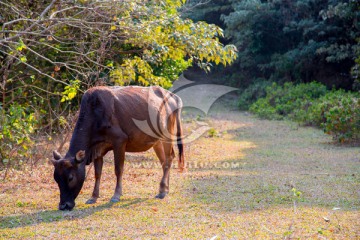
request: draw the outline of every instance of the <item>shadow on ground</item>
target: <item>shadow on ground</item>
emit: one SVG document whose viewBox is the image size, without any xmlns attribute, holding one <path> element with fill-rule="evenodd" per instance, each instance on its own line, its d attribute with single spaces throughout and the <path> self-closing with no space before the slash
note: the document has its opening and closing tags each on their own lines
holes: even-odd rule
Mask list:
<svg viewBox="0 0 360 240">
<path fill-rule="evenodd" d="M 75 208 L 73 211 L 45 210 L 32 213 L 0 217 L 0 229 L 13 228 L 23 227 L 33 225 L 44 223 L 59 222 L 68 220 L 79 219 L 85 218 L 96 213 L 107 209 L 116 208 L 129 208 L 134 205 L 142 203 L 148 200 L 148 198 L 138 198 L 134 199 L 123 199 L 118 203 L 113 203 L 109 202 L 104 204 L 92 206 L 87 204 L 86 207 Z"/>
</svg>

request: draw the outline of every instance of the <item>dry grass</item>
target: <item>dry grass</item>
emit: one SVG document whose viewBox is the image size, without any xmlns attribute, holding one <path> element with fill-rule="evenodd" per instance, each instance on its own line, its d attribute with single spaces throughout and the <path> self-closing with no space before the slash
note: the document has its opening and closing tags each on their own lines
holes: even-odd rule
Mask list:
<svg viewBox="0 0 360 240">
<path fill-rule="evenodd" d="M 101 186 L 101 197 L 96 205 L 84 205 L 85 200 L 90 196 L 93 184 L 93 170 L 92 168 L 77 201 L 76 209 L 71 212 L 56 211 L 59 195 L 58 189 L 52 177 L 52 166 L 46 164 L 40 165 L 35 169 L 9 173 L 9 177 L 1 183 L 0 194 L 0 239 L 7 239 L 139 239 L 212 239 L 259 239 L 290 239 L 294 238 L 309 239 L 360 239 L 360 152 L 358 147 L 343 147 L 332 144 L 330 139 L 320 131 L 312 128 L 297 127 L 294 123 L 259 120 L 244 113 L 223 109 L 223 103 L 213 106 L 211 115 L 204 118 L 191 111 L 186 112 L 184 116 L 188 132 L 196 125 L 195 119 L 206 121 L 217 132 L 209 137 L 204 136 L 186 147 L 186 154 L 189 167 L 187 174 L 180 174 L 175 170 L 171 172 L 171 192 L 165 200 L 153 199 L 157 191 L 162 171 L 158 168 L 146 168 L 157 161 L 152 151 L 140 154 L 128 154 L 124 180 L 124 195 L 120 203 L 112 204 L 108 202 L 115 186 L 111 154 L 106 161 Z M 292 188 L 302 192 L 300 196 L 293 196 Z M 139 163 L 146 163 L 140 168 Z"/>
</svg>

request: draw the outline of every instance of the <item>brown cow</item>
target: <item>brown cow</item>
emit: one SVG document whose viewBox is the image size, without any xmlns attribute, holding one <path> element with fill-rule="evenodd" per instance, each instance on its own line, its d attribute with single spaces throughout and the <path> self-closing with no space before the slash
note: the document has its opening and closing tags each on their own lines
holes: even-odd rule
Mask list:
<svg viewBox="0 0 360 240">
<path fill-rule="evenodd" d="M 124 168 L 125 152 L 138 152 L 145 151 L 153 147 L 162 165 L 163 175 L 160 184 L 159 194 L 155 197 L 163 199 L 169 191 L 169 173 L 174 156 L 173 143 L 177 142 L 179 153 L 179 166 L 182 171 L 184 164 L 184 158 L 182 138 L 181 114 L 182 102 L 178 96 L 159 87 L 137 87 L 97 87 L 89 89 L 82 98 L 79 116 L 71 140 L 69 149 L 64 158 L 57 151 L 53 151 L 54 178 L 60 188 L 60 197 L 59 210 L 72 210 L 75 205 L 75 200 L 81 189 L 85 179 L 85 166 L 93 162 L 95 167 L 95 184 L 92 196 L 86 203 L 90 204 L 95 203 L 99 195 L 99 188 L 104 156 L 108 151 L 113 150 L 116 180 L 116 186 L 111 202 L 118 202 L 122 193 L 122 176 Z"/>
</svg>

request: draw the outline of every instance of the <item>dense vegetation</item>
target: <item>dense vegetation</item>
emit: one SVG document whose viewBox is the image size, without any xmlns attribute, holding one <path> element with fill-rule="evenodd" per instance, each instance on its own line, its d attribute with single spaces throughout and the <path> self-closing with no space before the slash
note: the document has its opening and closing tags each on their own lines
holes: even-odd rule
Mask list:
<svg viewBox="0 0 360 240">
<path fill-rule="evenodd" d="M 134 0 L 116 1 L 94 1 L 90 0 L 62 1 L 53 0 L 37 1 L 22 1 L 1 0 L 0 27 L 0 109 L 1 113 L 0 124 L 0 165 L 10 163 L 10 159 L 26 159 L 31 153 L 28 149 L 32 142 L 31 139 L 36 129 L 41 129 L 50 134 L 64 128 L 69 128 L 68 118 L 75 114 L 70 111 L 78 108 L 79 93 L 94 85 L 126 85 L 130 84 L 143 85 L 158 85 L 168 88 L 180 73 L 191 65 L 196 64 L 205 70 L 209 70 L 210 62 L 227 65 L 236 58 L 236 48 L 232 45 L 223 46 L 218 39 L 223 34 L 221 29 L 214 25 L 182 18 L 179 9 L 185 1 L 162 0 L 150 1 Z"/>
<path fill-rule="evenodd" d="M 286 83 L 282 86 L 274 84 L 266 89 L 265 97 L 261 98 L 251 105 L 250 111 L 261 117 L 269 119 L 279 119 L 288 118 L 304 124 L 321 127 L 326 133 L 330 134 L 337 140 L 341 142 L 356 140 L 360 139 L 360 93 L 345 92 L 344 90 L 328 91 L 324 85 L 314 82 L 313 83 L 293 85 L 292 83 Z"/>
<path fill-rule="evenodd" d="M 340 141 L 360 139 L 360 103 L 359 94 L 355 93 L 360 90 L 359 74 L 360 54 L 360 1 L 331 0 L 325 1 L 304 0 L 292 1 L 277 0 L 273 1 L 247 0 L 240 1 L 232 0 L 212 1 L 206 5 L 204 1 L 195 1 L 190 3 L 204 3 L 202 10 L 196 11 L 191 16 L 195 21 L 203 19 L 224 26 L 226 39 L 222 41 L 235 44 L 239 51 L 239 56 L 236 62 L 230 68 L 226 69 L 228 84 L 242 88 L 239 103 L 240 109 L 249 109 L 260 117 L 274 119 L 289 118 L 303 123 L 320 127 Z M 345 89 L 337 91 L 333 89 Z M 343 90 L 354 91 L 352 93 Z"/>
<path fill-rule="evenodd" d="M 259 78 L 282 83 L 290 81 L 298 83 L 303 82 L 317 81 L 323 83 L 329 87 L 337 87 L 358 90 L 358 84 L 351 75 L 351 69 L 354 68 L 353 72 L 357 72 L 354 59 L 359 56 L 360 46 L 358 40 L 360 36 L 360 20 L 359 1 L 329 0 L 325 1 L 305 0 L 290 1 L 278 0 L 273 1 L 247 0 L 240 1 L 232 0 L 212 1 L 206 5 L 203 0 L 191 0 L 193 4 L 203 2 L 200 9 L 188 15 L 195 20 L 205 20 L 223 26 L 225 30 L 226 42 L 230 42 L 236 45 L 239 51 L 239 56 L 235 64 L 227 70 L 230 79 L 230 83 L 238 87 L 246 87 Z"/>
</svg>

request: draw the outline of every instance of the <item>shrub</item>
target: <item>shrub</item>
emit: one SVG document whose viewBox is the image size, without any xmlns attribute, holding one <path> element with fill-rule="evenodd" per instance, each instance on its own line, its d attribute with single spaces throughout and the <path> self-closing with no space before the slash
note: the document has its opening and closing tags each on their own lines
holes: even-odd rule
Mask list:
<svg viewBox="0 0 360 240">
<path fill-rule="evenodd" d="M 321 84 L 316 82 L 311 83 L 294 85 L 293 83 L 285 83 L 284 86 L 280 86 L 275 83 L 271 86 L 266 89 L 266 97 L 261 100 L 256 102 L 250 107 L 250 111 L 260 116 L 265 118 L 276 119 L 281 119 L 288 116 L 293 119 L 301 118 L 302 112 L 300 111 L 301 107 L 311 104 L 312 100 L 313 101 L 321 96 L 325 95 L 327 91 L 325 86 Z M 265 111 L 267 114 L 263 115 Z M 265 107 L 266 109 L 262 109 Z"/>
<path fill-rule="evenodd" d="M 360 140 L 360 93 L 346 92 L 342 90 L 333 91 L 329 92 L 324 85 L 314 82 L 313 83 L 294 85 L 291 83 L 287 83 L 282 86 L 274 84 L 266 89 L 266 97 L 258 99 L 255 103 L 250 106 L 250 111 L 262 118 L 273 119 L 279 119 L 288 118 L 304 124 L 320 127 L 324 130 L 324 132 L 333 136 L 335 140 L 342 142 L 356 140 Z"/>
<path fill-rule="evenodd" d="M 249 110 L 254 113 L 261 118 L 270 119 L 281 119 L 281 115 L 280 117 L 277 113 L 276 115 L 276 109 L 272 106 L 270 104 L 267 100 L 266 98 L 261 98 L 258 100 L 253 104 L 251 106 Z"/>
<path fill-rule="evenodd" d="M 332 135 L 336 140 L 341 142 L 355 140 L 360 140 L 360 98 L 359 94 L 354 93 L 346 92 L 342 90 L 337 90 L 329 93 L 324 96 L 316 101 L 313 106 L 310 107 L 307 115 L 307 122 L 313 122 L 316 126 L 321 126 L 326 133 Z"/>
<path fill-rule="evenodd" d="M 266 88 L 270 86 L 271 84 L 272 83 L 263 79 L 257 79 L 254 83 L 244 90 L 242 92 L 240 95 L 240 98 L 238 102 L 238 107 L 242 110 L 248 110 L 251 104 L 258 100 L 260 98 L 262 98 L 266 96 Z"/>
<path fill-rule="evenodd" d="M 30 113 L 27 108 L 21 105 L 17 104 L 11 104 L 6 112 L 0 104 L 0 111 L 2 115 L 0 119 L 0 168 L 1 170 L 1 165 L 8 166 L 17 164 L 18 165 L 22 163 L 23 159 L 28 156 L 28 149 L 33 143 L 31 140 L 30 136 L 34 131 L 37 121 L 35 117 L 34 113 Z"/>
</svg>

